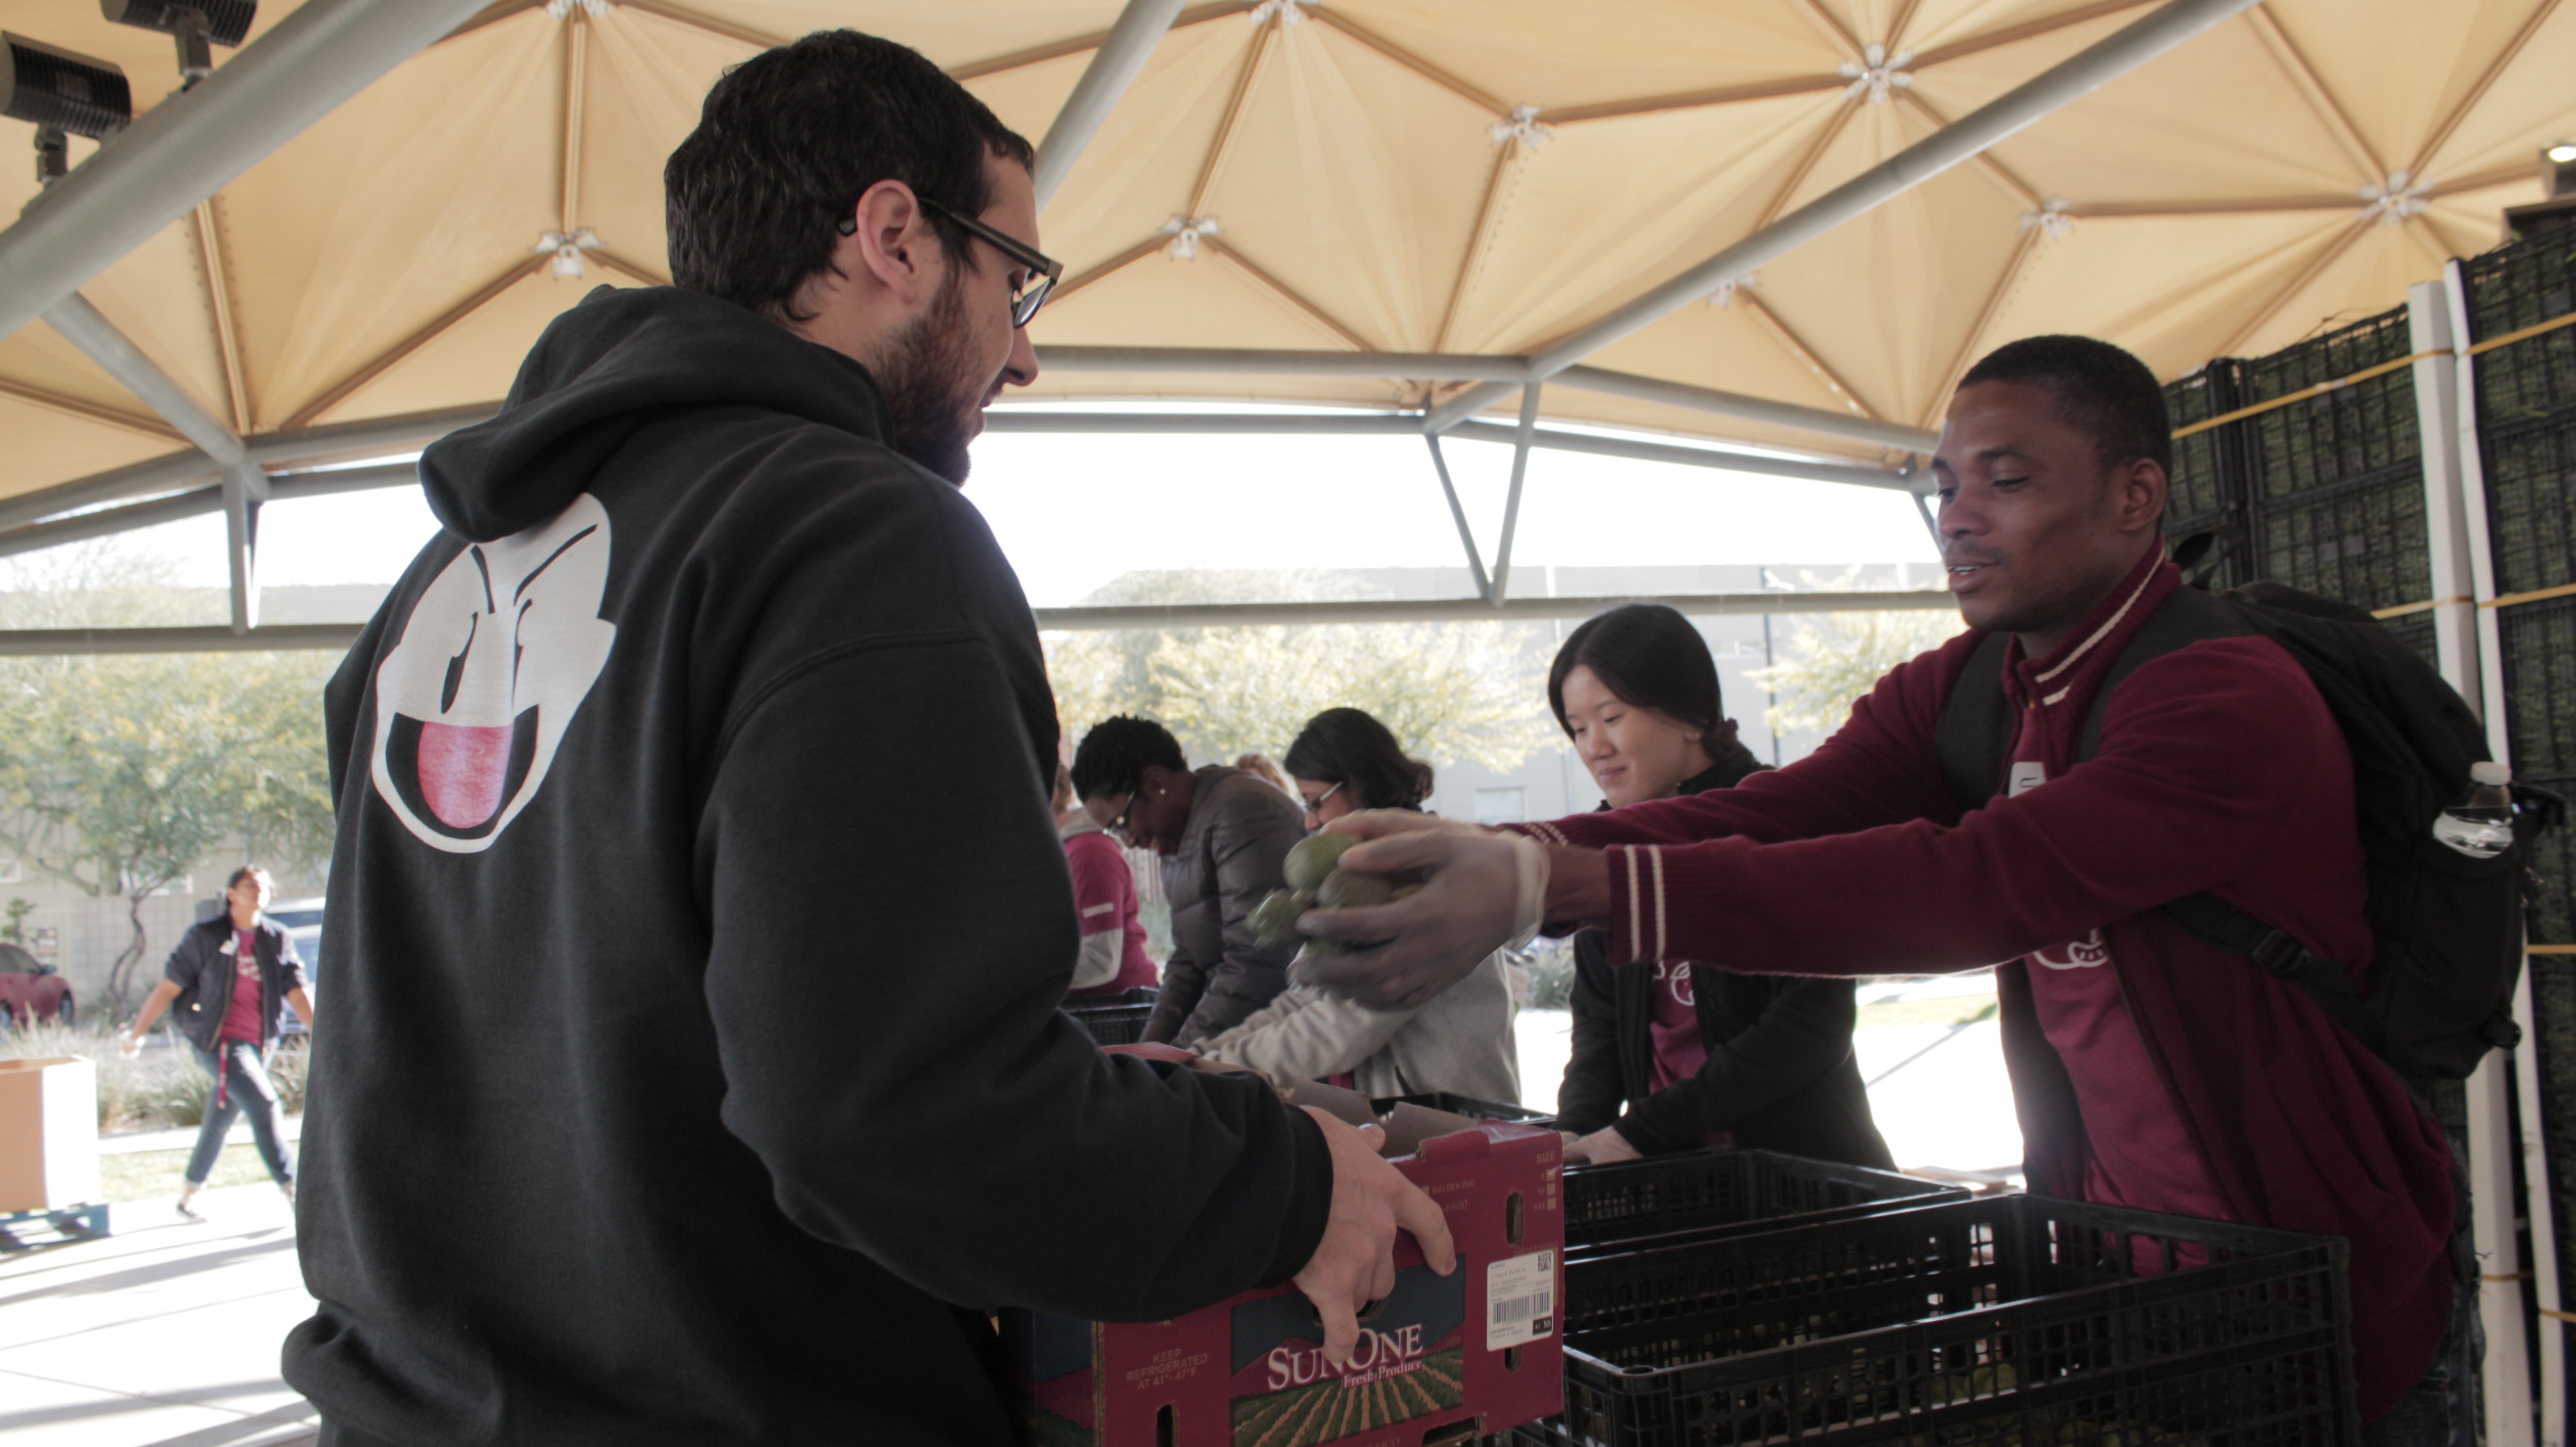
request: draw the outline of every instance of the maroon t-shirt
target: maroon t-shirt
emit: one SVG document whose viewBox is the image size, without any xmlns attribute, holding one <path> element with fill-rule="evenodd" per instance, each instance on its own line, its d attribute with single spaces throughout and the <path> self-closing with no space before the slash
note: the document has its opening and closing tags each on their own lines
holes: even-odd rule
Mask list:
<svg viewBox="0 0 2576 1447">
<path fill-rule="evenodd" d="M 220 1041 L 244 1041 L 257 1045 L 265 1042 L 262 981 L 257 962 L 254 933 L 236 928 L 232 948 L 236 981 L 219 1036 Z"/>
<path fill-rule="evenodd" d="M 1687 961 L 1666 960 L 1656 962 L 1649 1029 L 1652 1049 L 1649 1076 L 1650 1092 L 1659 1092 L 1698 1075 L 1707 1055 L 1695 1002 L 1692 968 Z M 1731 1130 L 1721 1129 L 1703 1136 L 1703 1144 L 1731 1147 L 1735 1141 Z"/>
</svg>

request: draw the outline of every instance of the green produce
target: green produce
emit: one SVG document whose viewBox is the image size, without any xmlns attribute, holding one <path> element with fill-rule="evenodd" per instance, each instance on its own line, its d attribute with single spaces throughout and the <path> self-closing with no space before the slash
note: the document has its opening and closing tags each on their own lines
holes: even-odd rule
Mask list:
<svg viewBox="0 0 2576 1447">
<path fill-rule="evenodd" d="M 1319 894 L 1326 878 L 1334 872 L 1343 853 L 1361 841 L 1349 834 L 1319 833 L 1306 838 L 1293 847 L 1286 856 L 1284 870 L 1286 881 L 1292 889 L 1311 894 Z"/>
<path fill-rule="evenodd" d="M 1326 908 L 1356 908 L 1377 906 L 1390 902 L 1394 896 L 1393 888 L 1383 877 L 1336 869 L 1322 883 L 1315 896 Z"/>
<path fill-rule="evenodd" d="M 1275 947 L 1297 943 L 1300 937 L 1296 928 L 1297 919 L 1313 904 L 1313 898 L 1304 894 L 1282 890 L 1271 892 L 1251 913 L 1249 921 L 1261 945 Z"/>
</svg>

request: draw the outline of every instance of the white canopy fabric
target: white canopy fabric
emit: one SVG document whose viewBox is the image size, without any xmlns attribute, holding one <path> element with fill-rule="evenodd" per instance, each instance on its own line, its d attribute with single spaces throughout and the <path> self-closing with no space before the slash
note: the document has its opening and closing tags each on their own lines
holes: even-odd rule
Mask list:
<svg viewBox="0 0 2576 1447">
<path fill-rule="evenodd" d="M 1564 336 L 2147 13 L 2139 0 L 1227 0 L 1184 8 L 1045 210 L 1042 245 L 1068 264 L 1067 281 L 1032 329 L 1039 344 L 1524 354 Z M 2041 121 L 1991 150 L 1590 357 L 1600 367 L 1922 428 L 1976 355 L 2017 335 L 2076 330 L 2124 343 L 2168 376 L 2402 303 L 2406 286 L 2498 241 L 2501 209 L 2540 199 L 2537 150 L 2576 134 L 2576 6 L 2545 0 L 2269 0 Z M 1034 140 L 1044 135 L 1121 7 L 1107 0 L 509 0 L 402 65 L 85 287 L 83 294 L 218 417 L 246 436 L 495 402 L 544 324 L 594 285 L 654 283 L 665 274 L 660 168 L 724 67 L 806 30 L 848 24 L 919 47 Z M 0 497 L 16 496 L 175 451 L 179 434 L 40 321 L 0 341 Z M 1421 409 L 1457 383 L 1053 369 L 1026 395 L 1042 398 L 1191 398 Z M 1567 386 L 1546 388 L 1541 415 L 1888 463 L 1902 452 Z M 8 29 L 122 64 L 142 106 L 178 84 L 168 40 L 103 22 L 94 0 L 9 0 Z M 34 190 L 28 169 L 0 172 L 0 205 L 12 214 Z M 253 39 L 296 7 L 264 0 Z"/>
</svg>

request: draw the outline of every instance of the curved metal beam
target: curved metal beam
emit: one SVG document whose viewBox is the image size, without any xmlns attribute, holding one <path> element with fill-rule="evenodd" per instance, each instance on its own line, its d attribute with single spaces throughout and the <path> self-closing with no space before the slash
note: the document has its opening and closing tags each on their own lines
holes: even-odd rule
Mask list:
<svg viewBox="0 0 2576 1447">
<path fill-rule="evenodd" d="M 1181 12 L 1183 0 L 1129 0 L 1039 144 L 1032 175 L 1037 207 L 1042 211 Z"/>
<path fill-rule="evenodd" d="M 1881 163 L 1536 353 L 1532 360 L 1535 378 L 1543 380 L 1856 217 L 1928 181 L 2043 118 L 2243 11 L 2258 0 L 2170 0 L 2153 12 Z M 1485 383 L 1464 392 L 1426 414 L 1426 430 L 1441 431 L 1485 408 L 1511 390 L 1508 384 Z"/>
</svg>

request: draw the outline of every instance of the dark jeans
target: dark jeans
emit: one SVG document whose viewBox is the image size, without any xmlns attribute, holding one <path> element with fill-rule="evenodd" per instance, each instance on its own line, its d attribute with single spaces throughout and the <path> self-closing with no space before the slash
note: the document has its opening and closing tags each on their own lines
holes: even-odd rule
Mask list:
<svg viewBox="0 0 2576 1447">
<path fill-rule="evenodd" d="M 2455 1285 L 2451 1324 L 2423 1378 L 2388 1412 L 2361 1428 L 2361 1447 L 2476 1447 L 2480 1412 L 2478 1368 L 2484 1353 L 2484 1333 L 2478 1311 L 2478 1287 L 2474 1281 Z"/>
<path fill-rule="evenodd" d="M 260 1048 L 246 1041 L 221 1040 L 222 1066 L 214 1053 L 193 1045 L 201 1067 L 219 1080 L 218 1094 L 226 1098 L 219 1108 L 211 1095 L 197 1142 L 184 1174 L 191 1186 L 204 1185 L 223 1146 L 225 1136 L 236 1118 L 247 1113 L 258 1153 L 275 1181 L 282 1186 L 291 1186 L 294 1173 L 284 1154 L 282 1121 L 278 1096 L 266 1072 Z"/>
</svg>

